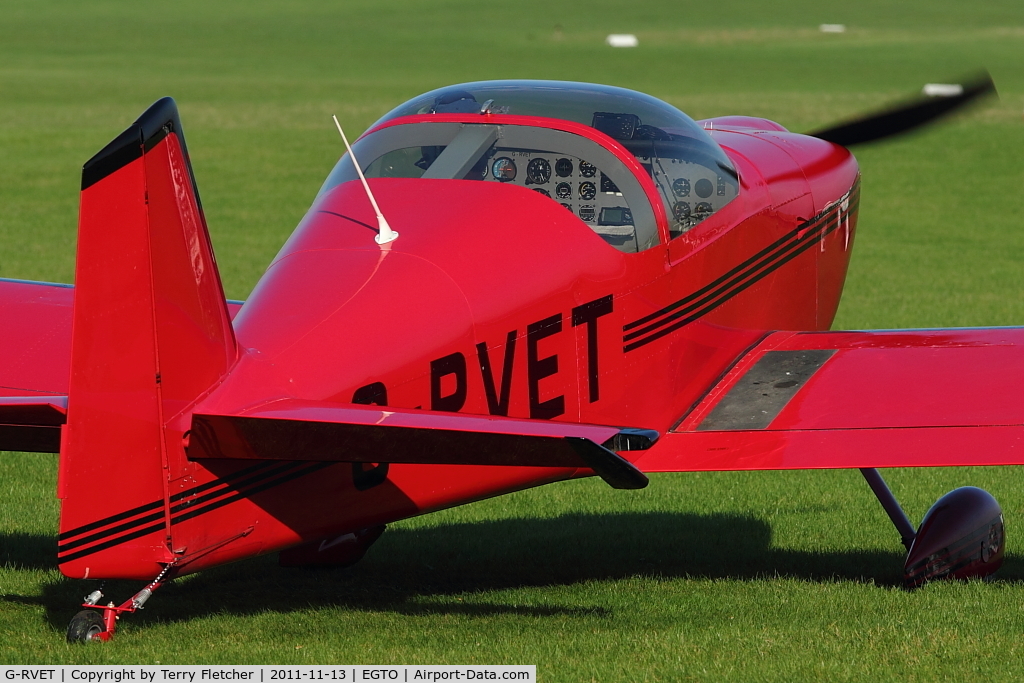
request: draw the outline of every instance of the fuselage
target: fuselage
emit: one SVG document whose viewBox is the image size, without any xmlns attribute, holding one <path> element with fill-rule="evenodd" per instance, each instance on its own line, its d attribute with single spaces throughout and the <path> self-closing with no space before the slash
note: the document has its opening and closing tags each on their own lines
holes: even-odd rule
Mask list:
<svg viewBox="0 0 1024 683">
<path fill-rule="evenodd" d="M 652 190 L 647 194 L 658 220 L 658 244 L 639 252 L 623 252 L 606 243 L 591 227 L 547 197 L 516 184 L 444 179 L 377 178 L 369 180 L 383 212 L 402 237 L 383 248 L 374 243 L 375 216 L 359 182 L 344 182 L 321 195 L 234 321 L 246 371 L 236 373 L 240 388 L 224 387 L 218 400 L 237 402 L 262 395 L 523 417 L 641 426 L 663 431 L 691 405 L 739 353 L 771 329 L 816 330 L 830 327 L 842 290 L 857 218 L 857 166 L 847 150 L 806 136 L 714 124 L 706 123 L 737 169 L 740 187 L 737 197 L 687 232 L 671 239 L 661 198 Z M 629 162 L 628 153 L 593 131 L 592 136 Z M 264 383 L 269 389 L 259 394 L 248 383 Z M 492 116 L 486 125 L 502 125 L 502 117 Z"/>
</svg>

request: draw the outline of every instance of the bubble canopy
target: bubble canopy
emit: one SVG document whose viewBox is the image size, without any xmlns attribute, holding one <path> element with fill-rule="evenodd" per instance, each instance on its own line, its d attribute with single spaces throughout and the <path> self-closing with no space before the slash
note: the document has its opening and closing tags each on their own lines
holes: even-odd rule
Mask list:
<svg viewBox="0 0 1024 683">
<path fill-rule="evenodd" d="M 492 113 L 546 117 L 572 121 L 591 126 L 595 124 L 595 114 L 608 113 L 630 114 L 639 119 L 639 127 L 654 127 L 666 133 L 702 138 L 714 144 L 701 128 L 688 116 L 674 107 L 656 98 L 639 92 L 612 86 L 574 82 L 531 80 L 498 80 L 476 82 L 450 86 L 427 92 L 397 107 L 376 122 L 373 127 L 402 116 L 437 113 L 483 113 L 484 105 Z M 648 131 L 640 130 L 641 135 Z"/>
<path fill-rule="evenodd" d="M 704 129 L 683 112 L 655 97 L 625 88 L 590 83 L 534 80 L 495 80 L 453 85 L 425 93 L 397 107 L 376 122 L 371 129 L 391 120 L 412 115 L 437 114 L 481 114 L 485 113 L 543 117 L 571 121 L 592 127 L 616 140 L 646 166 L 652 159 L 673 158 L 698 164 L 727 176 L 726 181 L 734 190 L 738 189 L 738 175 L 727 155 Z M 674 205 L 673 195 L 658 183 L 670 212 Z"/>
</svg>

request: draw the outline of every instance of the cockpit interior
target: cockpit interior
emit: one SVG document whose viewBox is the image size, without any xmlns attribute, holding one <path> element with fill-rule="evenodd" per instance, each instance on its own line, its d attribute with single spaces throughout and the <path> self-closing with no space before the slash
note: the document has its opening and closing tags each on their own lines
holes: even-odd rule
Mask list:
<svg viewBox="0 0 1024 683">
<path fill-rule="evenodd" d="M 614 152 L 588 137 L 530 123 L 489 123 L 490 119 L 432 122 L 420 116 L 405 124 L 385 126 L 362 137 L 353 147 L 367 178 L 429 178 L 470 180 L 518 185 L 539 193 L 570 211 L 613 247 L 627 253 L 642 251 L 659 243 L 655 213 L 638 177 Z M 668 218 L 670 239 L 694 228 L 738 195 L 738 173 L 722 150 L 702 128 L 680 111 L 652 97 L 624 89 L 586 84 L 536 81 L 495 81 L 448 87 L 421 96 L 398 107 L 373 126 L 403 117 L 430 114 L 509 114 L 567 120 L 590 126 L 618 143 L 632 155 L 657 188 Z M 320 192 L 357 177 L 348 154 L 339 161 Z"/>
</svg>

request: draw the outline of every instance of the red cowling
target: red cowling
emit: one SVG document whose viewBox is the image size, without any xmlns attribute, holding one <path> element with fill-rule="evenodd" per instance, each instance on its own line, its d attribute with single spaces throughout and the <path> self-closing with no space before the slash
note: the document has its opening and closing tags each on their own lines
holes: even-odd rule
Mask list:
<svg viewBox="0 0 1024 683">
<path fill-rule="evenodd" d="M 1001 565 L 1004 557 L 1005 537 L 1001 507 L 990 493 L 975 487 L 961 487 L 945 495 L 934 504 L 925 516 L 907 556 L 904 573 L 904 585 L 908 590 L 918 587 L 929 581 L 942 578 L 980 578 L 994 573 Z"/>
</svg>

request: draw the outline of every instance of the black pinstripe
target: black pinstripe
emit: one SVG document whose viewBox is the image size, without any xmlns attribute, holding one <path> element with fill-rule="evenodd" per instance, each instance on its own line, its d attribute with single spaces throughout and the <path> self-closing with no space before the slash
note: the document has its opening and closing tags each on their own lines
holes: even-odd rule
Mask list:
<svg viewBox="0 0 1024 683">
<path fill-rule="evenodd" d="M 859 180 L 844 198 L 849 200 L 848 209 L 840 214 L 840 201 L 815 218 L 800 225 L 794 230 L 744 261 L 707 285 L 685 297 L 655 312 L 623 326 L 624 352 L 628 352 L 654 341 L 690 323 L 711 311 L 759 281 L 811 247 L 821 238 L 837 229 L 845 218 L 857 210 L 859 199 Z"/>
</svg>

